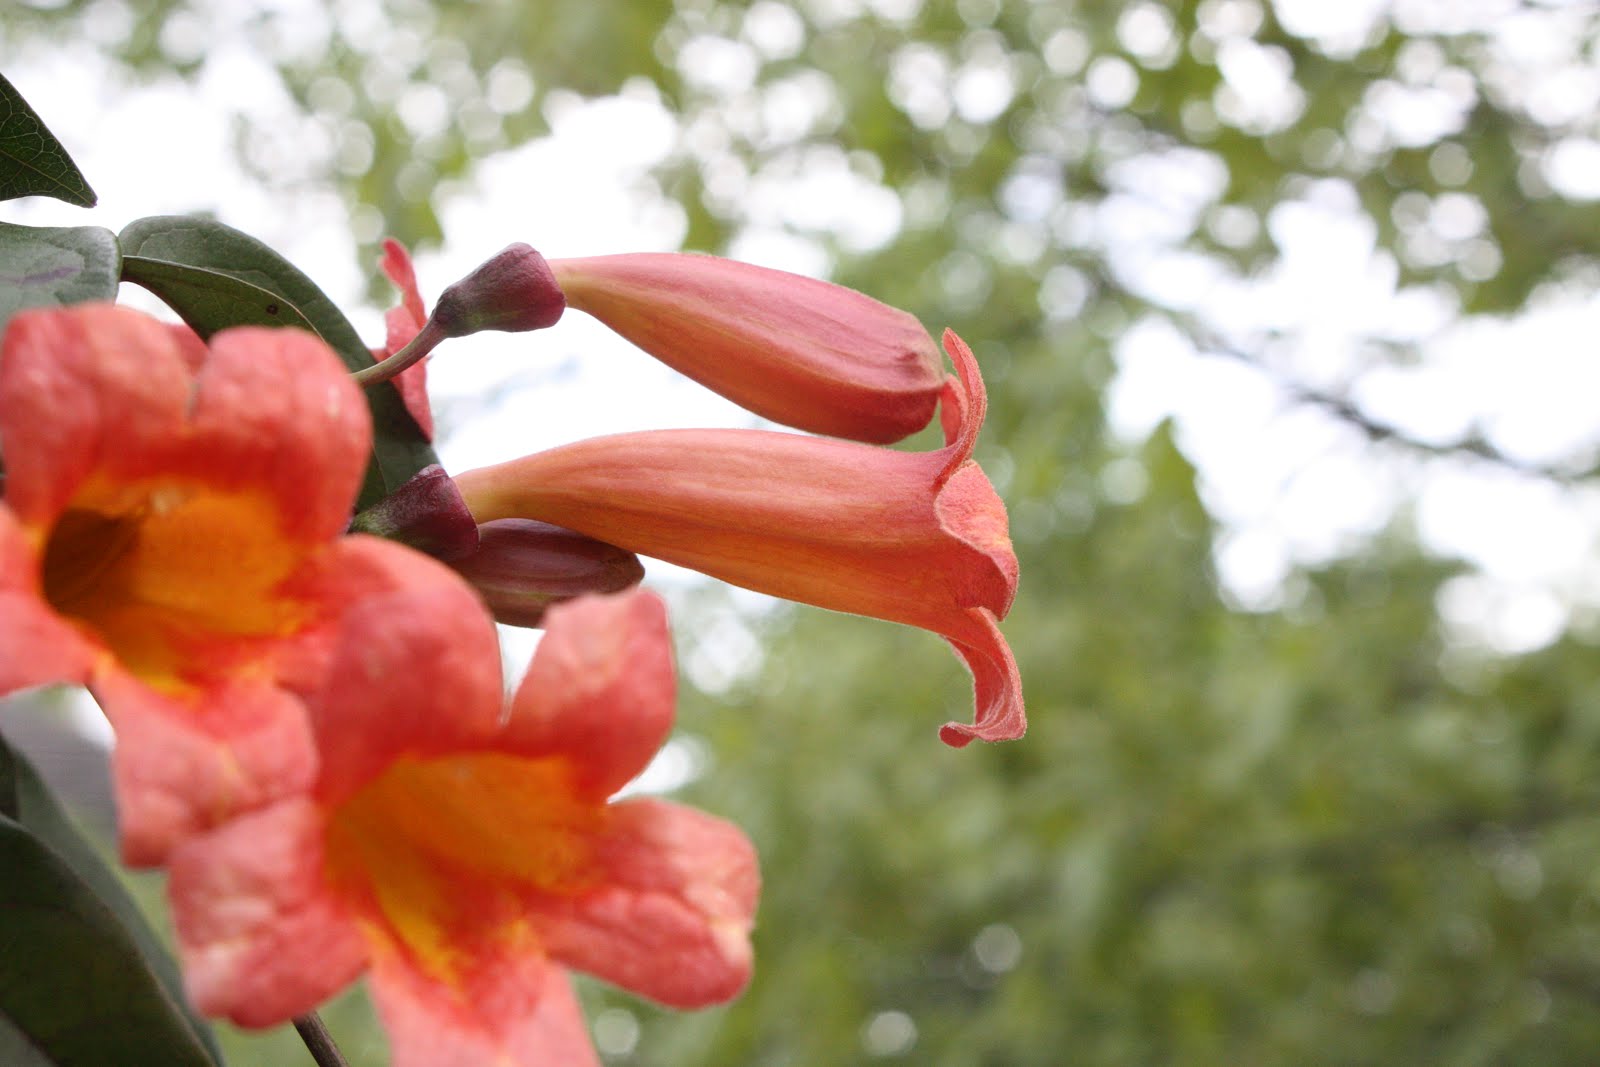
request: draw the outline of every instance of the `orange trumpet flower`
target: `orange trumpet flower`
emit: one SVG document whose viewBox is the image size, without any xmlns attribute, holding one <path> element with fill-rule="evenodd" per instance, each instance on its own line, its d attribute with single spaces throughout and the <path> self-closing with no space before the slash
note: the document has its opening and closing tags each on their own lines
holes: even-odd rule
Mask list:
<svg viewBox="0 0 1600 1067">
<path fill-rule="evenodd" d="M 425 620 L 371 602 L 361 607 L 325 691 L 310 706 L 322 761 L 315 788 L 185 842 L 173 856 L 169 888 L 190 994 L 201 1010 L 250 1026 L 272 1025 L 309 1010 L 366 970 L 398 1067 L 488 1063 L 535 1066 L 597 1064 L 564 971 L 577 969 L 674 1007 L 700 1007 L 734 997 L 747 982 L 758 877 L 753 851 L 737 828 L 695 810 L 649 798 L 607 800 L 648 762 L 671 729 L 675 684 L 664 607 L 648 592 L 586 597 L 548 609 L 547 633 L 507 712 L 483 613 L 463 587 L 454 599 L 439 599 Z"/>
</svg>

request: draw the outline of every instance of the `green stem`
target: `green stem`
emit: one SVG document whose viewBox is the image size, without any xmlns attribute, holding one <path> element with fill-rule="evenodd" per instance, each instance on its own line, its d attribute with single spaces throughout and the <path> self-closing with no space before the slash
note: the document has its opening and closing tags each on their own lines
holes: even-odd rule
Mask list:
<svg viewBox="0 0 1600 1067">
<path fill-rule="evenodd" d="M 398 375 L 427 356 L 447 335 L 430 319 L 413 339 L 397 352 L 383 360 L 352 374 L 354 381 L 364 387 L 391 380 Z"/>
<path fill-rule="evenodd" d="M 343 1057 L 326 1026 L 314 1011 L 293 1020 L 296 1029 L 318 1067 L 348 1067 L 347 1061 Z"/>
</svg>

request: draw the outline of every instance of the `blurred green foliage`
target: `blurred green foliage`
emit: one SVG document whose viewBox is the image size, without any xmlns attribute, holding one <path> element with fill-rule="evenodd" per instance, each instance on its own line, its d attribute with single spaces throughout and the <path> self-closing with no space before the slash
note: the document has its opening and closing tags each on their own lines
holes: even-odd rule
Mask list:
<svg viewBox="0 0 1600 1067">
<path fill-rule="evenodd" d="M 1273 263 L 1273 210 L 1327 180 L 1352 191 L 1399 286 L 1426 286 L 1460 314 L 1513 313 L 1545 290 L 1588 277 L 1600 248 L 1600 205 L 1556 193 L 1545 169 L 1555 148 L 1594 121 L 1537 96 L 1465 4 L 1396 1 L 1350 41 L 1294 31 L 1305 4 L 1052 2 L 562 3 L 334 3 L 322 47 L 284 59 L 281 74 L 297 101 L 370 152 L 361 168 L 325 174 L 412 244 L 439 238 L 433 189 L 468 178 L 473 161 L 546 132 L 545 107 L 558 97 L 649 85 L 690 131 L 658 177 L 686 211 L 686 245 L 714 251 L 750 223 L 749 180 L 830 160 L 895 193 L 904 218 L 884 244 L 780 216 L 777 221 L 827 245 L 839 279 L 961 331 L 984 361 L 993 403 L 979 453 L 1011 507 L 1024 584 L 1007 625 L 1026 682 L 1032 730 L 1021 744 L 948 752 L 933 736 L 939 722 L 968 715 L 961 670 L 935 637 L 802 609 L 747 621 L 765 645 L 759 665 L 716 691 L 687 694 L 682 726 L 705 765 L 683 795 L 746 826 L 762 851 L 766 880 L 754 986 L 729 1009 L 677 1016 L 586 985 L 608 1063 L 639 1066 L 906 1063 L 969 1067 L 1144 1064 L 1589 1064 L 1600 1047 L 1600 662 L 1582 625 L 1538 653 L 1507 659 L 1447 641 L 1434 603 L 1458 565 L 1426 556 L 1403 521 L 1335 563 L 1300 570 L 1275 610 L 1235 608 L 1214 574 L 1217 531 L 1170 425 L 1132 451 L 1108 435 L 1102 412 L 1115 342 L 1130 323 L 1155 315 L 1207 345 L 1206 311 L 1143 288 L 1094 212 L 1130 190 L 1125 164 L 1160 159 L 1224 176 L 1166 242 L 1242 279 Z M 1593 6 L 1507 2 L 1501 12 L 1593 76 Z M 193 69 L 195 56 L 162 56 L 163 27 L 207 7 L 170 0 L 139 7 L 116 51 L 132 70 Z M 1331 395 L 1302 394 L 1403 453 L 1496 455 L 1480 440 L 1415 443 Z M 73 33 L 97 5 L 70 1 L 7 14 L 13 38 Z M 1251 111 L 1228 80 L 1230 64 L 1248 61 L 1283 75 L 1282 108 Z M 396 97 L 421 82 L 445 92 L 453 122 L 420 133 L 399 118 Z M 686 604 L 686 659 L 730 603 L 711 591 Z M 796 126 L 761 110 L 786 86 L 816 104 Z M 1436 224 L 1442 199 L 1480 209 L 1482 225 L 1465 234 Z M 1375 336 L 1350 362 L 1417 358 L 1402 342 Z M 1419 99 L 1447 117 L 1421 130 L 1394 121 Z M 700 65 L 710 40 L 736 59 L 729 78 Z M 1292 326 L 1236 354 L 1262 362 Z M 264 48 L 281 15 L 259 15 Z M 1106 474 L 1141 474 L 1133 492 Z"/>
</svg>

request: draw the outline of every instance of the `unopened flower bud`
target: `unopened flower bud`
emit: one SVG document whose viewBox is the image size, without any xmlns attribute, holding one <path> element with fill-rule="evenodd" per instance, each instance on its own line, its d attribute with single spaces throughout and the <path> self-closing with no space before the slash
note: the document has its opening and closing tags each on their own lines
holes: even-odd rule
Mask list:
<svg viewBox="0 0 1600 1067">
<path fill-rule="evenodd" d="M 532 520 L 506 519 L 489 522 L 478 527 L 478 549 L 467 557 L 450 563 L 476 589 L 498 622 L 527 627 L 540 626 L 548 606 L 585 594 L 618 592 L 640 583 L 645 570 L 635 554 L 555 525 Z"/>
<path fill-rule="evenodd" d="M 802 430 L 871 443 L 896 442 L 929 424 L 946 379 L 942 357 L 929 334 L 914 316 L 848 288 L 812 278 L 707 255 L 642 253 L 559 260 L 550 265 L 571 306 L 589 314 L 663 362 L 761 416 Z"/>
<path fill-rule="evenodd" d="M 481 331 L 523 332 L 549 327 L 559 320 L 566 306 L 565 297 L 549 265 L 542 255 L 524 242 L 511 245 L 481 265 L 469 275 L 446 288 L 434 308 L 432 322 L 445 337 L 457 337 Z"/>
<path fill-rule="evenodd" d="M 478 546 L 478 528 L 454 482 L 437 463 L 424 468 L 393 493 L 356 516 L 351 525 L 352 532 L 367 533 L 397 541 L 447 562 L 469 556 Z"/>
</svg>

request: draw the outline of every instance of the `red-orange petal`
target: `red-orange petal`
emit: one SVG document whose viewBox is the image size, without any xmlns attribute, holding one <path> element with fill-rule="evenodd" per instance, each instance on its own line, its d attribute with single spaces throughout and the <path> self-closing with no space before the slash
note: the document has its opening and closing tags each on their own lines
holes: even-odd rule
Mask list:
<svg viewBox="0 0 1600 1067">
<path fill-rule="evenodd" d="M 350 605 L 341 617 L 339 634 L 329 636 L 328 682 L 308 697 L 307 705 L 320 759 L 318 794 L 325 804 L 335 804 L 361 787 L 403 754 L 424 757 L 481 745 L 499 730 L 502 688 L 498 646 L 491 620 L 473 592 L 447 566 L 403 547 L 374 538 L 349 537 L 339 566 L 322 567 L 317 580 L 326 596 L 344 596 Z"/>
<path fill-rule="evenodd" d="M 515 696 L 503 736 L 506 747 L 531 758 L 558 757 L 568 765 L 574 788 L 592 801 L 602 801 L 643 770 L 668 736 L 674 718 L 675 678 L 664 604 L 654 594 L 636 590 L 609 596 L 587 596 L 548 610 L 546 633 Z"/>
<path fill-rule="evenodd" d="M 0 351 L 0 450 L 6 461 L 5 502 L 35 537 L 61 512 L 94 470 L 109 467 L 119 470 L 129 452 L 146 458 L 152 451 L 167 454 L 186 417 L 193 381 L 186 348 L 169 328 L 148 316 L 112 305 L 87 304 L 71 308 L 20 312 L 9 322 Z"/>
<path fill-rule="evenodd" d="M 946 637 L 970 671 L 974 679 L 975 713 L 973 724 L 950 722 L 940 729 L 940 739 L 953 747 L 964 747 L 972 740 L 997 741 L 1018 739 L 1026 732 L 1026 717 L 1020 675 L 1012 651 L 999 630 L 993 614 L 984 608 L 969 609 L 970 629 L 960 637 Z"/>
<path fill-rule="evenodd" d="M 311 1010 L 355 979 L 366 964 L 368 947 L 353 917 L 324 884 L 322 815 L 303 797 L 295 797 L 262 811 L 240 817 L 205 835 L 188 839 L 171 856 L 168 891 L 189 997 L 204 1014 L 227 1017 L 242 1027 L 272 1026 Z"/>
<path fill-rule="evenodd" d="M 592 860 L 598 888 L 571 897 L 548 899 L 532 920 L 550 955 L 561 963 L 675 1008 L 699 1008 L 736 997 L 749 980 L 752 959 L 749 936 L 760 888 L 757 858 L 746 836 L 733 825 L 694 809 L 652 799 L 639 799 L 611 805 Z"/>
<path fill-rule="evenodd" d="M 417 281 L 412 261 L 405 247 L 391 237 L 383 242 L 383 254 L 380 264 L 384 273 L 400 291 L 402 303 L 385 313 L 386 340 L 384 349 L 374 352 L 374 358 L 380 360 L 398 352 L 420 332 L 427 319 L 427 314 Z M 393 381 L 408 411 L 417 423 L 425 438 L 431 440 L 434 433 L 434 423 L 426 388 L 426 361 L 420 361 L 399 374 Z"/>
<path fill-rule="evenodd" d="M 390 1042 L 393 1067 L 480 1067 L 489 1063 L 505 1067 L 600 1067 L 567 975 L 537 954 L 505 957 L 478 975 L 467 1002 L 459 991 L 416 969 L 403 954 L 380 950 L 371 969 L 372 994 Z"/>
<path fill-rule="evenodd" d="M 103 486 L 136 486 L 141 483 L 196 484 L 223 490 L 247 489 L 267 496 L 284 536 L 302 542 L 323 541 L 342 532 L 371 447 L 367 404 L 334 354 L 318 338 L 294 329 L 241 328 L 218 333 L 198 374 L 190 369 L 188 350 L 166 325 L 131 309 L 93 304 L 18 314 L 8 326 L 0 359 L 0 446 L 7 463 L 6 503 L 38 537 L 92 478 Z"/>
<path fill-rule="evenodd" d="M 399 241 L 387 237 L 382 244 L 381 269 L 400 292 L 401 304 L 385 315 L 388 326 L 387 346 L 391 354 L 409 342 L 421 329 L 428 317 L 417 280 L 413 263 L 406 248 Z"/>
<path fill-rule="evenodd" d="M 286 535 L 317 543 L 338 536 L 348 524 L 350 508 L 365 472 L 371 445 L 370 415 L 364 398 L 330 348 L 313 335 L 290 329 L 249 328 L 224 331 L 211 338 L 211 353 L 198 379 L 190 407 L 190 444 L 184 458 L 196 474 L 214 485 L 261 486 L 273 492 Z"/>
<path fill-rule="evenodd" d="M 81 684 L 89 677 L 94 663 L 103 653 L 47 606 L 39 592 L 39 563 L 36 552 L 8 508 L 0 502 L 0 696 L 36 686 L 57 683 Z"/>
<path fill-rule="evenodd" d="M 263 679 L 223 679 L 205 688 L 180 695 L 165 695 L 138 681 L 108 658 L 89 684 L 118 737 L 112 760 L 123 862 L 138 868 L 163 863 L 173 847 L 186 838 L 236 815 L 309 788 L 314 780 L 315 757 L 303 707 L 297 698 Z"/>
</svg>

